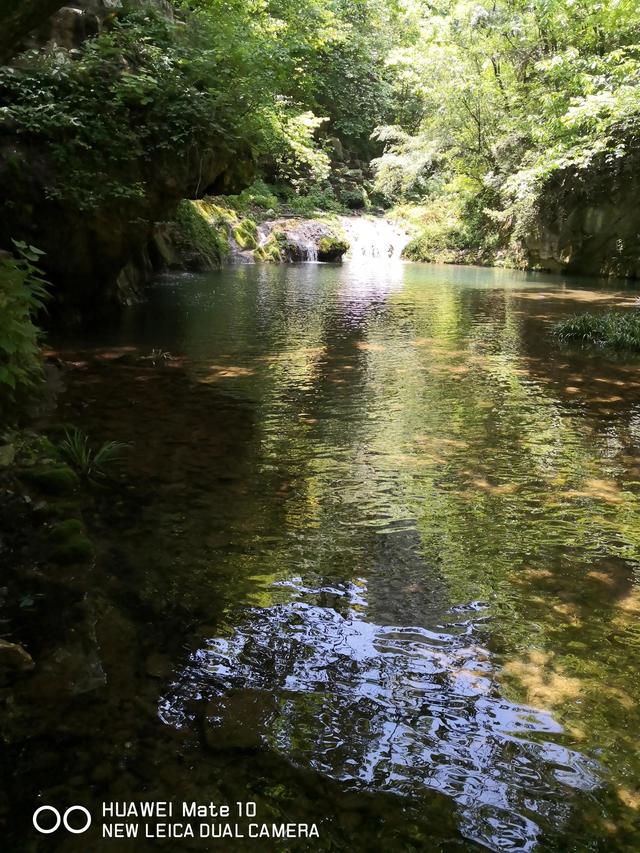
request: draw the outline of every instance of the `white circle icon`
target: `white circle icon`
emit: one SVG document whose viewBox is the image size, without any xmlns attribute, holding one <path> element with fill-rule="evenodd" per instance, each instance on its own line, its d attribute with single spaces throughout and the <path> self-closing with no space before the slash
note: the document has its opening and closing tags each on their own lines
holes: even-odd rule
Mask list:
<svg viewBox="0 0 640 853">
<path fill-rule="evenodd" d="M 92 819 L 90 813 L 86 808 L 79 805 L 75 805 L 68 808 L 65 812 L 63 818 L 63 824 L 68 831 L 73 834 L 81 834 L 87 830 L 90 827 Z M 86 819 L 85 825 L 81 828 L 72 828 L 69 824 L 68 819 L 70 814 L 75 811 L 78 811 L 85 815 Z"/>
<path fill-rule="evenodd" d="M 33 825 L 40 833 L 47 834 L 53 833 L 59 828 L 61 821 L 61 816 L 57 809 L 50 806 L 45 805 L 40 807 L 34 812 L 33 819 Z M 38 821 L 38 817 L 44 812 L 50 812 L 54 814 L 56 822 L 52 828 L 45 828 L 41 827 Z"/>
<path fill-rule="evenodd" d="M 35 829 L 42 834 L 50 834 L 56 831 L 62 823 L 67 831 L 73 834 L 81 834 L 88 830 L 92 821 L 91 814 L 85 807 L 78 805 L 71 806 L 66 810 L 62 816 L 56 808 L 44 804 L 35 811 L 32 819 Z M 82 813 L 85 817 L 85 825 L 79 828 L 72 826 L 69 821 L 70 816 L 75 811 Z M 49 812 L 53 814 L 55 818 L 55 824 L 51 827 L 41 827 L 39 820 L 40 815 L 45 812 Z"/>
</svg>

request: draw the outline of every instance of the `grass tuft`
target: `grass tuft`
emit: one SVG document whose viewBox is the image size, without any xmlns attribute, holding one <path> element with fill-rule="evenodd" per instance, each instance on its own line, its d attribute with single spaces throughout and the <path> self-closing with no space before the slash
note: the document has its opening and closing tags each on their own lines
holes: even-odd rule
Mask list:
<svg viewBox="0 0 640 853">
<path fill-rule="evenodd" d="M 554 326 L 553 333 L 558 339 L 564 342 L 575 342 L 584 345 L 602 346 L 620 350 L 631 350 L 640 351 L 640 311 L 634 309 L 626 311 L 611 311 L 600 314 L 594 314 L 588 313 L 573 315 Z"/>
</svg>

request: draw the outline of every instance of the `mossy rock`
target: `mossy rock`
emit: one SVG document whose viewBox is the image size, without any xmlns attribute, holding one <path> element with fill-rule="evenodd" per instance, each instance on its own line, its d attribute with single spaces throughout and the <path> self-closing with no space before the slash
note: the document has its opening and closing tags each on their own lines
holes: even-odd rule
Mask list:
<svg viewBox="0 0 640 853">
<path fill-rule="evenodd" d="M 79 534 L 75 534 L 59 544 L 53 549 L 50 555 L 50 559 L 57 564 L 64 565 L 89 562 L 93 559 L 94 551 L 92 543 L 86 536 Z"/>
<path fill-rule="evenodd" d="M 51 466 L 36 466 L 32 468 L 23 470 L 21 473 L 22 478 L 42 491 L 47 494 L 55 495 L 67 494 L 76 490 L 80 486 L 80 481 L 77 475 L 68 465 L 61 465 Z"/>
<path fill-rule="evenodd" d="M 244 219 L 238 226 L 233 229 L 233 235 L 236 242 L 240 248 L 244 250 L 257 248 L 257 225 L 252 219 Z"/>
<path fill-rule="evenodd" d="M 52 525 L 49 531 L 49 539 L 55 543 L 65 543 L 77 536 L 85 534 L 85 528 L 81 520 L 76 518 L 71 518 L 58 522 Z"/>
<path fill-rule="evenodd" d="M 217 221 L 218 217 L 210 218 L 205 211 L 214 205 L 205 206 L 201 203 L 188 200 L 183 200 L 178 207 L 175 219 L 175 225 L 178 230 L 178 249 L 186 261 L 196 268 L 212 268 L 219 267 L 229 254 L 229 246 L 225 224 Z"/>
<path fill-rule="evenodd" d="M 322 261 L 335 261 L 340 260 L 345 253 L 349 250 L 350 245 L 346 239 L 333 235 L 328 235 L 321 238 L 318 244 L 318 258 Z"/>
<path fill-rule="evenodd" d="M 274 242 L 267 242 L 264 246 L 256 248 L 254 251 L 254 257 L 256 261 L 276 263 L 281 263 L 282 259 L 279 246 Z"/>
</svg>

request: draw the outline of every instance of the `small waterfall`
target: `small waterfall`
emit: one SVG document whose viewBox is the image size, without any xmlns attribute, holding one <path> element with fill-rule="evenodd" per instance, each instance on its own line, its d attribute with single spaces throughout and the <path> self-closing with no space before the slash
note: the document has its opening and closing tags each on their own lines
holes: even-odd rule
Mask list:
<svg viewBox="0 0 640 853">
<path fill-rule="evenodd" d="M 313 241 L 305 240 L 298 244 L 301 257 L 304 262 L 317 263 L 318 259 L 318 250 L 317 246 Z"/>
<path fill-rule="evenodd" d="M 342 216 L 340 221 L 350 244 L 350 249 L 346 257 L 350 260 L 400 260 L 403 249 L 409 241 L 410 237 L 398 224 L 386 219 L 361 216 L 357 217 Z"/>
<path fill-rule="evenodd" d="M 330 234 L 331 230 L 326 223 L 318 220 L 305 220 L 294 218 L 288 219 L 282 218 L 263 223 L 258 228 L 258 245 L 262 247 L 266 246 L 274 232 L 284 235 L 285 241 L 280 247 L 285 259 L 290 262 L 317 263 L 319 259 L 319 244 L 322 238 Z"/>
</svg>

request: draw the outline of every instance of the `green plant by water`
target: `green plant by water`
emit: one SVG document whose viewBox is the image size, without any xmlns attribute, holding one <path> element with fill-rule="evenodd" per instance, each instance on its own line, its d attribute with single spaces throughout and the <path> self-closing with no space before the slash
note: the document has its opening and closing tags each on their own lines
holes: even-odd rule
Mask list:
<svg viewBox="0 0 640 853">
<path fill-rule="evenodd" d="M 114 441 L 107 441 L 95 450 L 91 445 L 88 435 L 79 428 L 74 428 L 65 432 L 65 437 L 59 446 L 60 453 L 67 463 L 77 471 L 80 476 L 90 482 L 98 482 L 107 480 L 113 477 L 116 467 L 121 460 L 125 451 L 129 449 L 131 445 L 122 442 Z"/>
<path fill-rule="evenodd" d="M 626 311 L 610 311 L 600 314 L 585 313 L 572 315 L 565 320 L 555 325 L 553 333 L 560 341 L 575 342 L 585 345 L 604 346 L 619 350 L 633 350 L 640 351 L 640 310 L 628 310 Z"/>
</svg>

